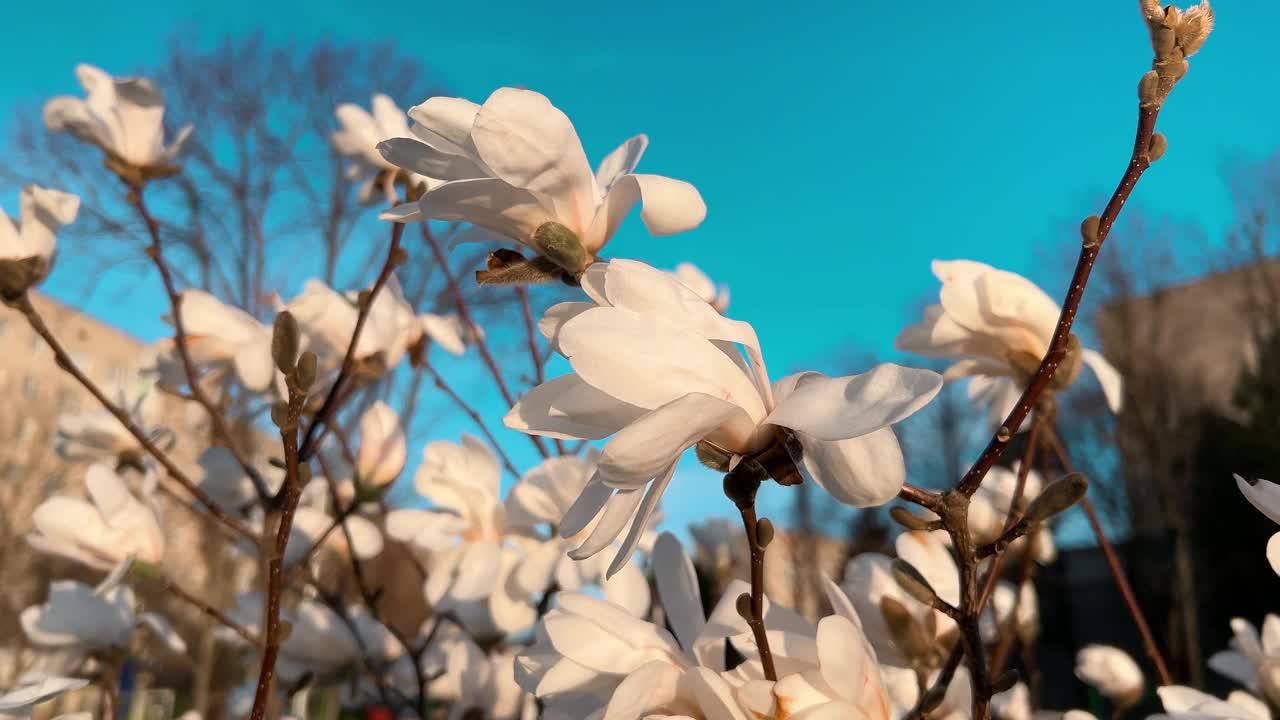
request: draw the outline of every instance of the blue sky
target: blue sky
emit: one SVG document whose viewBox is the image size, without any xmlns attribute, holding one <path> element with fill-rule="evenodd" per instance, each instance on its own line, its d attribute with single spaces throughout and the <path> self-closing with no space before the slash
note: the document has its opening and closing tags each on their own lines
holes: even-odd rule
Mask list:
<svg viewBox="0 0 1280 720">
<path fill-rule="evenodd" d="M 4 44 L 11 61 L 0 70 L 0 107 L 37 103 L 54 94 L 77 92 L 71 68 L 83 60 L 122 75 L 160 61 L 170 33 L 197 20 L 205 38 L 264 29 L 272 40 L 395 41 L 401 52 L 422 58 L 455 93 L 479 101 L 497 86 L 518 85 L 540 90 L 572 117 L 593 159 L 638 131 L 652 139 L 640 169 L 690 180 L 701 190 L 709 209 L 707 221 L 693 233 L 650 239 L 634 217 L 610 249 L 666 268 L 688 259 L 734 290 L 731 314 L 756 325 L 771 366 L 779 373 L 825 362 L 850 343 L 892 355 L 892 339 L 922 295 L 935 286 L 927 264 L 933 258 L 972 257 L 1038 278 L 1061 277 L 1064 271 L 1036 266 L 1038 249 L 1057 242 L 1060 227 L 1094 212 L 1121 172 L 1132 142 L 1136 84 L 1152 54 L 1134 1 L 1082 0 L 1065 5 L 1019 2 L 944 4 L 841 2 L 524 2 L 375 4 L 348 2 L 135 2 L 23 4 L 7 9 Z M 1203 225 L 1211 238 L 1220 237 L 1234 217 L 1221 167 L 1228 159 L 1260 157 L 1280 145 L 1276 95 L 1257 79 L 1275 20 L 1271 2 L 1221 0 L 1216 32 L 1160 118 L 1171 148 L 1141 183 L 1134 201 L 1148 210 Z M 718 484 L 690 466 L 665 503 L 676 523 L 691 519 L 718 496 Z M 108 319 L 148 338 L 163 331 L 142 300 L 104 310 Z M 54 273 L 47 290 L 74 301 L 82 279 Z M 10 114 L 0 109 L 0 130 L 7 130 Z"/>
</svg>

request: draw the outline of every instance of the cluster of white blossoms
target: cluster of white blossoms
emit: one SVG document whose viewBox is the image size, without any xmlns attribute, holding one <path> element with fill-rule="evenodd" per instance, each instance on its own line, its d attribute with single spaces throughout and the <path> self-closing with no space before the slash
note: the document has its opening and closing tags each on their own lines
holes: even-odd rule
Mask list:
<svg viewBox="0 0 1280 720">
<path fill-rule="evenodd" d="M 370 110 L 342 103 L 331 140 L 362 203 L 386 200 L 383 221 L 466 223 L 484 230 L 455 237 L 518 245 L 493 252 L 476 279 L 483 284 L 559 283 L 571 299 L 546 308 L 535 328 L 571 371 L 528 387 L 504 415 L 505 427 L 531 436 L 544 457 L 521 476 L 474 411 L 488 442 L 469 436 L 426 443 L 411 482 L 419 497 L 393 508 L 391 490 L 410 465 L 409 433 L 393 401 L 349 390 L 390 378 L 406 365 L 420 372 L 433 345 L 460 356 L 473 344 L 495 365 L 453 282 L 458 316 L 419 312 L 395 276 L 397 244 L 374 288 L 343 291 L 313 278 L 291 299 L 274 298 L 275 323 L 196 288 L 180 290 L 167 320 L 176 332 L 105 396 L 119 408 L 66 413 L 58 423 L 64 456 L 91 462 L 84 474 L 88 500 L 55 494 L 35 510 L 29 544 L 107 576 L 97 585 L 54 581 L 45 602 L 22 612 L 21 627 L 32 645 L 71 651 L 66 675 L 82 674 L 104 657 L 128 657 L 142 641 L 181 654 L 187 645 L 161 615 L 144 610 L 130 583 L 157 580 L 170 590 L 182 582 L 165 574 L 168 545 L 158 485 L 181 472 L 249 556 L 267 552 L 280 522 L 278 555 L 264 554 L 261 588 L 234 576 L 234 608 L 201 608 L 225 624 L 217 636 L 251 670 L 264 646 L 273 666 L 248 672 L 228 702 L 236 716 L 262 710 L 270 686 L 281 702 L 303 687 L 335 686 L 344 707 L 400 703 L 408 713 L 446 702 L 450 719 L 825 720 L 914 716 L 963 720 L 975 705 L 966 668 L 943 667 L 963 632 L 955 619 L 965 577 L 939 519 L 895 538 L 896 557 L 866 552 L 849 560 L 840 583 L 820 577 L 829 614 L 813 622 L 765 597 L 756 571 L 769 558 L 774 526 L 725 483 L 752 537 L 712 520 L 694 529 L 707 575 L 719 575 L 750 554 L 755 584 L 730 579 L 719 598 L 703 597 L 698 570 L 673 534 L 658 532 L 660 505 L 687 451 L 725 477 L 816 484 L 834 501 L 856 509 L 883 506 L 905 490 L 906 464 L 894 426 L 927 406 L 946 381 L 969 377 L 971 398 L 1002 419 L 1048 350 L 1061 310 L 1026 278 L 973 261 L 934 262 L 941 301 L 898 337 L 898 348 L 956 361 L 944 374 L 887 362 L 841 378 L 806 370 L 772 380 L 755 328 L 728 315 L 730 291 L 687 262 L 668 273 L 633 259 L 607 259 L 603 253 L 634 205 L 653 236 L 694 230 L 706 216 L 704 200 L 689 182 L 636 172 L 649 138 L 636 134 L 592 167 L 569 117 L 537 91 L 502 87 L 482 103 L 435 96 L 403 113 L 387 95 L 373 95 Z M 175 174 L 190 125 L 165 142 L 163 97 L 145 78 L 117 79 L 85 64 L 75 70 L 88 98 L 55 98 L 45 107 L 46 126 L 98 147 L 137 205 L 146 184 Z M 53 266 L 57 228 L 73 221 L 80 201 L 68 193 L 31 186 L 20 194 L 20 226 L 0 212 L 0 295 L 17 308 Z M 169 448 L 217 433 L 169 430 L 162 406 L 175 398 L 244 408 L 243 428 L 268 415 L 286 438 L 239 451 L 220 442 L 198 446 L 186 468 L 160 458 Z M 994 545 L 1046 483 L 1036 472 L 994 467 L 967 505 L 972 543 Z M 1234 650 L 1214 656 L 1213 666 L 1274 704 L 1280 702 L 1280 621 L 1269 617 L 1262 634 L 1238 620 Z M 378 593 L 365 589 L 362 562 L 382 556 L 395 542 L 432 615 L 410 634 L 379 615 Z M 1039 603 L 1032 583 L 993 582 L 978 642 L 998 647 L 1012 634 L 1029 646 L 1039 633 Z M 1116 648 L 1082 649 L 1075 673 L 1122 709 L 1140 700 L 1145 685 L 1138 665 Z M 1269 718 L 1257 699 L 1218 701 L 1183 687 L 1159 689 L 1170 714 Z M 1073 339 L 1052 389 L 1061 391 L 1087 364 L 1113 410 L 1120 410 L 1121 378 L 1105 360 Z M 0 697 L 0 712 L 20 711 L 84 683 L 72 678 L 30 676 Z M 1000 720 L 1030 720 L 1030 689 L 1008 681 L 990 700 Z M 1036 521 L 1011 549 L 1042 564 L 1056 556 L 1050 528 Z M 349 564 L 360 598 L 327 588 L 318 571 L 332 558 Z M 1240 483 L 1251 502 L 1280 522 L 1280 498 L 1272 485 Z M 942 698 L 925 692 L 943 673 L 955 673 Z M 528 343 L 542 368 L 531 318 Z M 920 578 L 902 581 L 907 564 Z"/>
</svg>

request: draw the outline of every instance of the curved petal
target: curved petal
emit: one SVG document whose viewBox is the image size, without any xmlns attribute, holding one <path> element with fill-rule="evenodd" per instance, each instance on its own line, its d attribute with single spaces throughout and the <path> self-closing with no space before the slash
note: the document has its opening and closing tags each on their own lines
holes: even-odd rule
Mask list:
<svg viewBox="0 0 1280 720">
<path fill-rule="evenodd" d="M 473 159 L 465 155 L 448 153 L 413 138 L 401 137 L 391 137 L 377 143 L 376 149 L 387 162 L 416 174 L 448 182 L 453 181 L 488 177 L 488 173 Z"/>
<path fill-rule="evenodd" d="M 670 663 L 655 659 L 627 675 L 618 686 L 610 698 L 601 720 L 633 720 L 647 716 L 650 711 L 667 707 L 678 699 L 678 684 L 682 673 Z"/>
<path fill-rule="evenodd" d="M 687 449 L 736 416 L 750 427 L 750 421 L 741 408 L 718 398 L 701 393 L 691 393 L 671 401 L 635 420 L 617 433 L 604 447 L 598 465 L 598 471 L 606 483 L 616 488 L 633 488 L 642 486 L 677 459 Z"/>
<path fill-rule="evenodd" d="M 615 182 L 621 177 L 634 171 L 645 151 L 648 144 L 648 137 L 644 134 L 639 134 L 630 138 L 604 158 L 599 165 L 596 172 L 596 182 L 601 194 L 607 194 Z"/>
<path fill-rule="evenodd" d="M 1081 358 L 1082 362 L 1092 369 L 1102 389 L 1109 408 L 1115 413 L 1121 410 L 1123 399 L 1123 383 L 1120 373 L 1099 353 L 1094 350 L 1083 348 Z"/>
<path fill-rule="evenodd" d="M 430 190 L 419 199 L 418 208 L 423 217 L 438 220 L 469 222 L 505 236 L 519 243 L 529 244 L 537 227 L 554 218 L 532 193 L 515 187 L 497 178 L 479 178 L 451 181 Z M 410 222 L 406 219 L 387 218 L 400 222 Z"/>
<path fill-rule="evenodd" d="M 516 403 L 502 421 L 509 428 L 530 434 L 562 439 L 601 439 L 617 432 L 645 413 L 643 409 L 622 401 L 586 383 L 579 375 L 572 373 L 548 381 L 535 387 Z"/>
<path fill-rule="evenodd" d="M 1272 536 L 1269 540 L 1266 547 L 1266 556 L 1271 567 L 1276 574 L 1280 576 L 1280 532 Z"/>
<path fill-rule="evenodd" d="M 487 99 L 476 115 L 470 135 L 480 157 L 497 177 L 509 184 L 543 198 L 552 205 L 558 220 L 580 234 L 586 229 L 594 213 L 596 192 L 595 178 L 575 129 L 567 116 L 537 92 L 514 88 L 499 88 Z"/>
<path fill-rule="evenodd" d="M 466 99 L 440 96 L 430 98 L 408 111 L 409 117 L 432 134 L 456 146 L 461 147 L 468 145 L 470 133 L 480 106 Z M 420 129 L 414 128 L 415 134 Z"/>
<path fill-rule="evenodd" d="M 562 538 L 569 538 L 584 530 L 601 511 L 614 493 L 614 489 L 605 484 L 596 472 L 588 481 L 577 498 L 565 512 L 560 521 L 560 534 Z"/>
<path fill-rule="evenodd" d="M 625 609 L 632 615 L 639 618 L 644 618 L 650 609 L 651 595 L 648 583 L 643 572 L 633 565 L 628 564 L 612 577 L 600 581 L 606 600 Z"/>
<path fill-rule="evenodd" d="M 677 465 L 675 461 L 649 485 L 634 515 L 630 528 L 619 549 L 606 572 L 606 577 L 611 578 L 627 564 L 649 526 L 650 519 L 673 476 Z M 619 489 L 618 494 L 625 492 Z"/>
<path fill-rule="evenodd" d="M 703 613 L 701 595 L 695 570 L 691 561 L 674 535 L 665 531 L 659 537 L 654 547 L 652 563 L 655 574 L 659 596 L 671 627 L 682 648 L 692 656 L 694 642 L 701 635 L 706 623 Z"/>
<path fill-rule="evenodd" d="M 901 448 L 893 429 L 886 427 L 856 438 L 831 442 L 817 440 L 797 431 L 796 436 L 803 448 L 802 464 L 815 482 L 840 502 L 855 507 L 869 507 L 881 505 L 894 499 L 906 480 L 906 470 Z"/>
<path fill-rule="evenodd" d="M 616 490 L 603 506 L 603 512 L 592 531 L 579 547 L 569 552 L 569 557 L 575 560 L 580 560 L 596 554 L 612 543 L 633 516 L 643 497 L 639 489 L 632 490 Z"/>
<path fill-rule="evenodd" d="M 700 225 L 706 217 L 706 205 L 698 190 L 690 183 L 658 175 L 628 174 L 617 179 L 596 212 L 583 239 L 584 248 L 593 255 L 608 242 L 637 202 L 642 202 L 641 218 L 650 234 L 659 236 L 688 231 Z"/>
<path fill-rule="evenodd" d="M 1260 479 L 1251 484 L 1238 474 L 1233 476 L 1241 493 L 1254 507 L 1276 523 L 1280 523 L 1280 485 Z"/>
<path fill-rule="evenodd" d="M 817 373 L 806 373 L 795 385 L 795 390 L 786 396 L 775 395 L 779 402 L 765 421 L 802 432 L 818 440 L 841 440 L 861 436 L 900 421 L 917 411 L 933 399 L 942 386 L 942 377 L 935 372 L 884 363 L 866 373 L 838 378 L 829 378 Z"/>
</svg>

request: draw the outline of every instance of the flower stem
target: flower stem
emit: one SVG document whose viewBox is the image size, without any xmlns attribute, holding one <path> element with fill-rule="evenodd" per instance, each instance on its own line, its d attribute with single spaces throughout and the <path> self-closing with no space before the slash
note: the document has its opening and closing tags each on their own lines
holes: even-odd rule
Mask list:
<svg viewBox="0 0 1280 720">
<path fill-rule="evenodd" d="M 767 635 L 764 618 L 764 579 L 765 543 L 761 543 L 760 524 L 756 515 L 755 501 L 756 493 L 763 480 L 768 477 L 767 471 L 755 460 L 742 460 L 737 467 L 726 474 L 724 483 L 726 496 L 733 502 L 740 512 L 750 554 L 750 592 L 749 612 L 743 614 L 753 634 L 766 679 L 774 682 L 778 679 Z"/>
</svg>

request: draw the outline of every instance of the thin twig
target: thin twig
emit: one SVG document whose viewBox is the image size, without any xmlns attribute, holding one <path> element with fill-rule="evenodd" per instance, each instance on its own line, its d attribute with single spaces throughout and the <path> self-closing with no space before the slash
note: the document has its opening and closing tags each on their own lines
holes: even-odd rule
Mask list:
<svg viewBox="0 0 1280 720">
<path fill-rule="evenodd" d="M 1052 379 L 1054 373 L 1065 358 L 1073 324 L 1092 269 L 1102 245 L 1123 207 L 1140 178 L 1150 165 L 1148 150 L 1161 105 L 1139 107 L 1137 128 L 1131 157 L 1119 183 L 1100 216 L 1096 242 L 1083 242 L 1055 330 L 1044 357 L 1023 393 L 982 453 L 957 486 L 957 490 L 970 496 L 975 492 L 988 471 L 992 467 Z"/>
<path fill-rule="evenodd" d="M 126 411 L 109 399 L 105 394 L 76 364 L 49 328 L 25 292 L 10 304 L 25 316 L 28 323 L 53 351 L 56 364 L 65 372 L 70 375 L 96 399 L 104 409 L 117 419 L 147 453 L 163 466 L 170 476 L 187 490 L 196 501 L 206 508 L 208 514 L 237 534 L 250 539 L 254 538 L 254 532 L 241 521 L 228 514 L 206 493 L 188 477 L 164 451 L 159 448 L 133 420 Z"/>
<path fill-rule="evenodd" d="M 465 328 L 479 328 L 472 315 L 442 248 L 439 242 L 431 232 L 426 223 L 419 223 L 422 237 L 431 249 L 434 259 L 444 274 L 449 292 L 453 295 L 458 315 Z M 482 332 L 475 332 L 475 345 L 507 405 L 513 407 L 516 403 L 516 398 L 511 392 Z M 551 457 L 540 436 L 529 435 L 530 440 L 543 458 Z"/>
<path fill-rule="evenodd" d="M 287 379 L 289 398 L 287 416 L 280 430 L 285 459 L 285 480 L 282 489 L 282 504 L 274 549 L 268 564 L 268 586 L 265 623 L 265 643 L 251 720 L 263 720 L 269 696 L 280 646 L 282 641 L 280 625 L 280 608 L 284 582 L 283 564 L 295 512 L 301 497 L 304 481 L 300 470 L 298 422 L 306 399 L 305 393 L 297 387 L 294 377 L 290 375 Z"/>
<path fill-rule="evenodd" d="M 764 573 L 765 547 L 771 539 L 772 532 L 768 532 L 762 544 L 760 526 L 756 515 L 755 498 L 760 485 L 768 474 L 758 461 L 749 459 L 741 461 L 735 469 L 726 474 L 724 481 L 725 493 L 739 510 L 750 552 L 750 591 L 748 608 L 743 608 L 740 597 L 738 609 L 753 633 L 766 679 L 776 682 L 777 676 L 774 661 L 768 640 L 764 616 Z"/>
<path fill-rule="evenodd" d="M 194 607 L 213 620 L 235 632 L 251 646 L 256 646 L 259 642 L 258 638 L 248 629 L 228 616 L 222 611 L 184 589 L 163 573 L 153 573 L 145 572 L 140 574 L 180 600 Z"/>
<path fill-rule="evenodd" d="M 429 361 L 424 358 L 420 365 L 421 369 L 430 375 L 436 387 L 447 394 L 459 408 L 463 412 L 476 424 L 502 462 L 504 467 L 514 478 L 519 479 L 521 475 L 478 411 L 466 402 L 444 379 Z"/>
<path fill-rule="evenodd" d="M 1080 502 L 1105 558 L 1117 587 L 1121 594 L 1131 617 L 1140 634 L 1146 653 L 1154 665 L 1163 685 L 1173 685 L 1173 680 L 1122 566 L 1117 553 L 1102 527 L 1092 502 L 1086 493 Z M 1050 426 L 1046 428 L 1046 440 L 1064 471 L 1068 473 L 1075 472 L 1074 466 L 1060 437 L 1054 428 Z"/>
<path fill-rule="evenodd" d="M 358 342 L 377 295 L 387 282 L 396 266 L 403 259 L 400 245 L 405 225 L 398 223 L 392 223 L 391 240 L 386 259 L 364 302 L 359 307 L 356 322 L 338 375 L 330 389 L 320 409 L 312 419 L 305 433 L 299 453 L 302 461 L 308 461 L 323 438 L 323 433 L 317 436 L 317 430 L 321 425 L 328 426 L 340 403 L 339 398 L 346 382 L 354 368 Z"/>
</svg>

